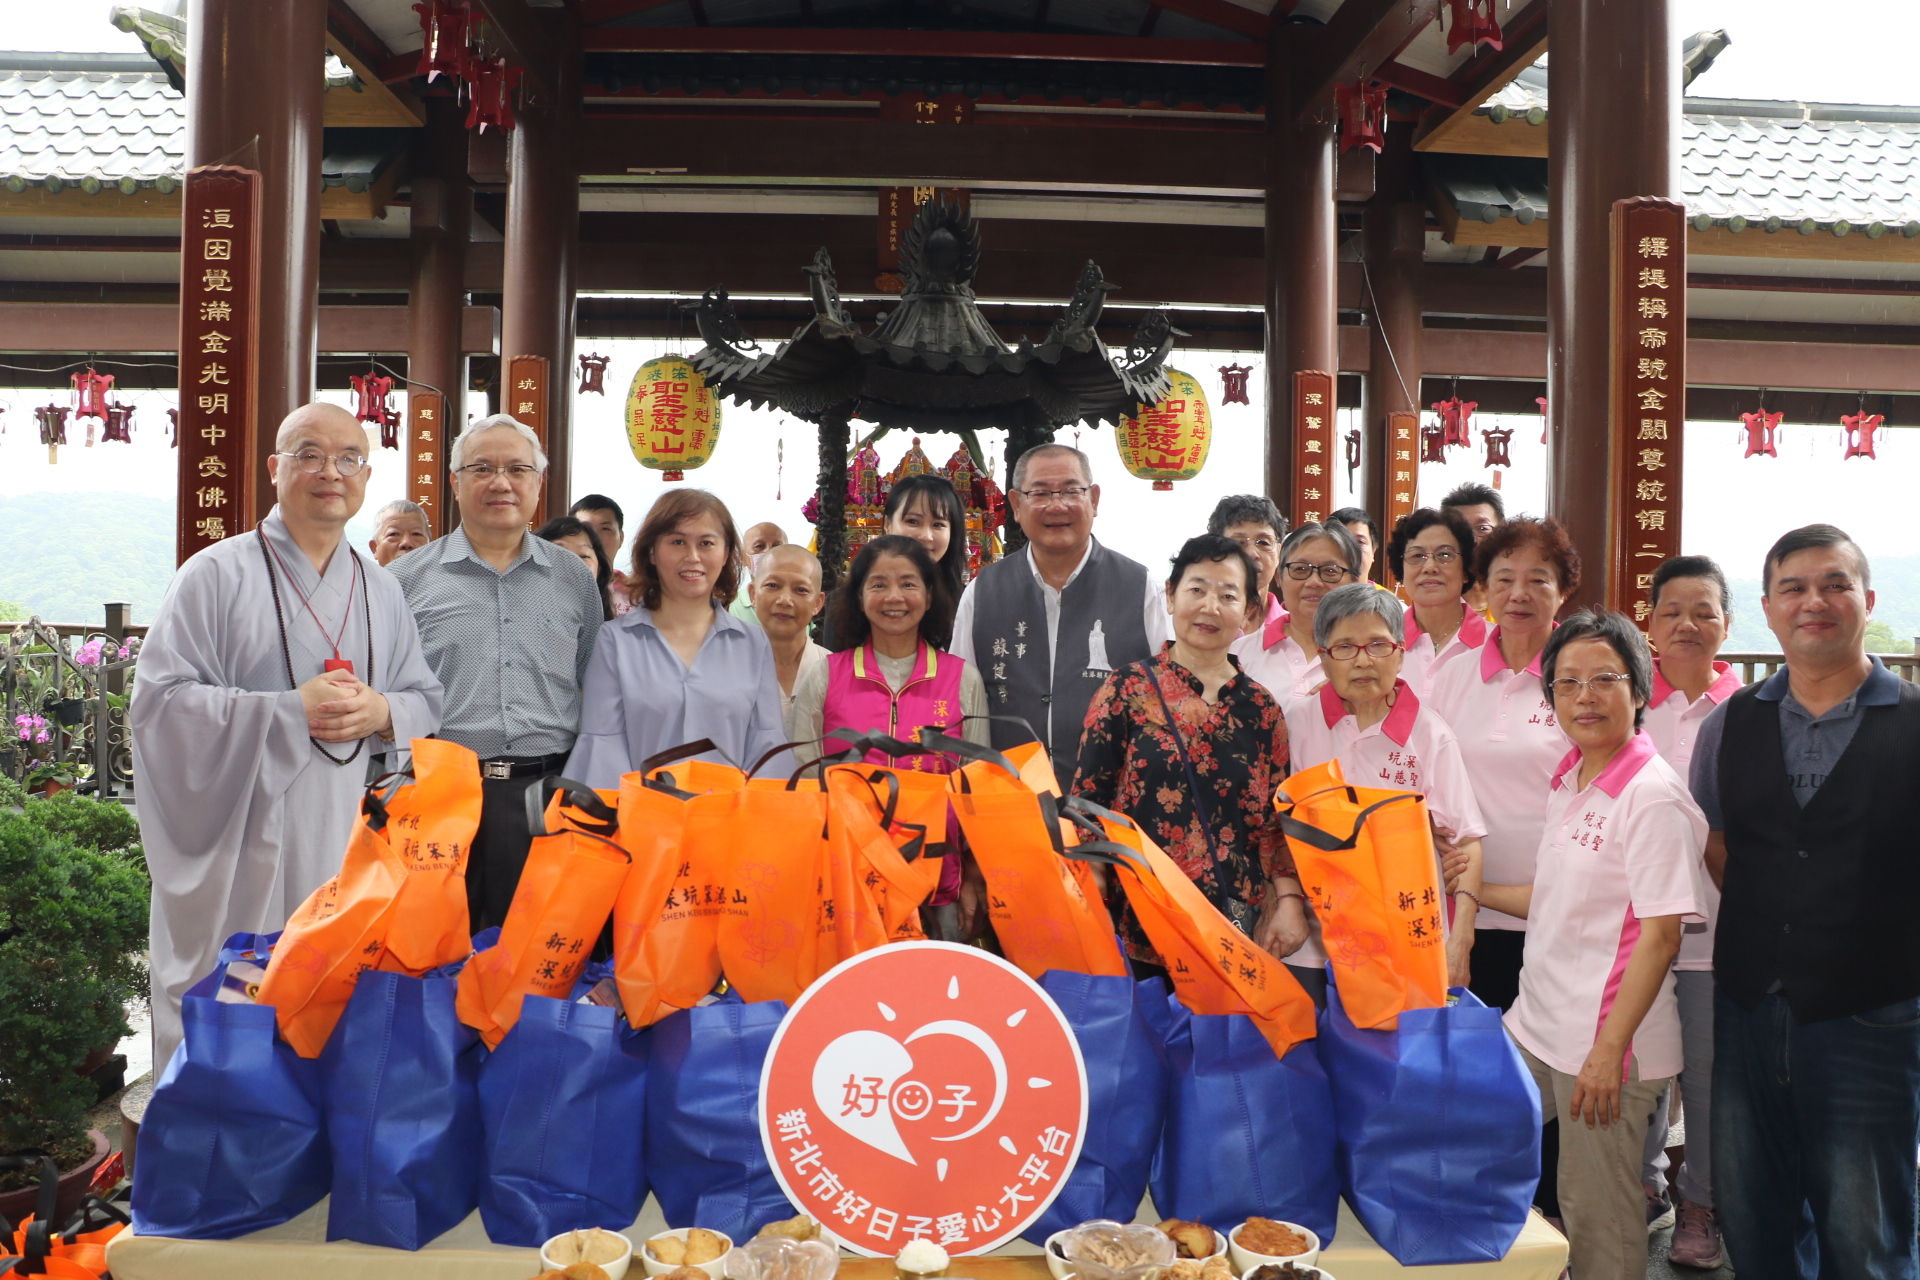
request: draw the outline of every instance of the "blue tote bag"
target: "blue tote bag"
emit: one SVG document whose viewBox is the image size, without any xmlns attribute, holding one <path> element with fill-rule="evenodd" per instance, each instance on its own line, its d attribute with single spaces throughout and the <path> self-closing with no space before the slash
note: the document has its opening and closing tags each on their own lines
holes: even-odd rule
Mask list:
<svg viewBox="0 0 1920 1280">
<path fill-rule="evenodd" d="M 646 1032 L 625 1032 L 617 1008 L 531 995 L 524 998 L 520 1020 L 479 1067 L 478 1092 L 485 1149 L 478 1210 L 492 1242 L 533 1248 L 562 1231 L 594 1226 L 621 1231 L 636 1219 L 647 1192 L 641 1122 L 647 1097 Z"/>
<path fill-rule="evenodd" d="M 646 1121 L 647 1151 L 655 1195 L 669 1227 L 702 1226 L 723 1232 L 738 1242 L 748 1241 L 761 1226 L 796 1214 L 778 1183 L 762 1146 L 756 1114 L 762 1067 L 787 1004 L 777 1001 L 746 1003 L 733 994 L 714 1003 L 672 1013 L 652 1027 Z"/>
<path fill-rule="evenodd" d="M 422 977 L 375 971 L 362 972 L 320 1060 L 333 1171 L 327 1237 L 414 1251 L 459 1223 L 477 1207 L 482 1166 L 482 1137 L 477 1080 L 482 1051 L 477 1033 L 461 1023 L 455 1010 L 457 964 Z"/>
<path fill-rule="evenodd" d="M 1317 1045 L 1334 1097 L 1342 1189 L 1355 1214 L 1378 1243 L 1403 1265 L 1496 1261 L 1505 1256 L 1524 1225 L 1540 1174 L 1541 1108 L 1538 1092 L 1521 1057 L 1502 1027 L 1500 1010 L 1488 1008 L 1468 991 L 1456 988 L 1452 1007 L 1402 1011 L 1396 1031 L 1355 1028 L 1331 985 Z"/>
<path fill-rule="evenodd" d="M 1129 977 L 1094 975 L 1054 970 L 1041 975 L 1039 983 L 1060 1008 L 1081 1047 L 1087 1076 L 1087 1128 L 1077 1163 L 1055 1201 L 1022 1235 L 1031 1242 L 1043 1244 L 1048 1235 L 1092 1219 L 1131 1221 L 1147 1189 L 1153 1154 L 1161 1138 L 1168 1100 L 1168 1063 L 1160 1035 L 1142 1006 L 1165 1004 L 1165 986 L 1156 978 L 1140 984 Z"/>
<path fill-rule="evenodd" d="M 1310 1041 L 1301 1043 L 1281 1058 L 1247 1015 L 1194 1015 L 1171 996 L 1159 1009 L 1170 1073 L 1169 1106 L 1151 1177 L 1154 1204 L 1162 1215 L 1206 1223 L 1225 1233 L 1255 1214 L 1306 1225 L 1326 1244 L 1334 1238 L 1341 1189 L 1336 1169 L 1334 1109 L 1328 1079 Z"/>
<path fill-rule="evenodd" d="M 241 933 L 228 938 L 213 972 L 189 989 L 182 1002 L 183 1040 L 159 1078 L 138 1134 L 132 1212 L 138 1234 L 195 1239 L 228 1239 L 282 1223 L 316 1204 L 329 1190 L 330 1166 L 318 1061 L 301 1058 L 279 1035 L 272 1006 L 217 1000 L 229 966 L 244 961 L 264 966 L 278 936 Z"/>
</svg>

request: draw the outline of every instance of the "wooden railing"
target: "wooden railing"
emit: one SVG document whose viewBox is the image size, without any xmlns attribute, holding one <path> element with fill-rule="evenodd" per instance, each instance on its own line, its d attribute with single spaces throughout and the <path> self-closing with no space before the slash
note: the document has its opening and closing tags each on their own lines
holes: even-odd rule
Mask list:
<svg viewBox="0 0 1920 1280">
<path fill-rule="evenodd" d="M 1785 659 L 1779 654 L 1722 652 L 1719 659 L 1729 662 L 1744 683 L 1753 683 L 1775 673 L 1782 665 Z M 1909 681 L 1920 680 L 1920 654 L 1875 654 L 1894 673 Z"/>
</svg>

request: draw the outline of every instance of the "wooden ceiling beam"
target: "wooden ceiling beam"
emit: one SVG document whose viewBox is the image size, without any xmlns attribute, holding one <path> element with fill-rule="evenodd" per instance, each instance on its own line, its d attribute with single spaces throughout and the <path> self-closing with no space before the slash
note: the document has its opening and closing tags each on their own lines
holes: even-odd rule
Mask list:
<svg viewBox="0 0 1920 1280">
<path fill-rule="evenodd" d="M 562 49 L 545 15 L 536 15 L 523 0 L 471 0 L 474 10 L 490 24 L 492 37 L 510 63 L 523 68 L 527 80 L 538 92 L 551 93 L 557 81 L 561 58 L 567 51 Z"/>
<path fill-rule="evenodd" d="M 1373 77 L 1437 17 L 1441 0 L 1344 0 L 1323 29 L 1286 28 L 1282 52 L 1292 60 L 1292 109 L 1295 119 L 1303 123 L 1331 109 L 1334 87 Z"/>
<path fill-rule="evenodd" d="M 1474 111 L 1522 70 L 1536 62 L 1547 51 L 1548 23 L 1548 0 L 1535 0 L 1505 23 L 1501 50 L 1481 50 L 1449 78 L 1458 88 L 1459 101 L 1438 107 L 1421 126 L 1414 145 L 1416 150 L 1452 151 L 1459 147 L 1450 137 L 1471 123 Z M 1544 154 L 1544 139 L 1540 140 L 1540 154 Z"/>
<path fill-rule="evenodd" d="M 1150 8 L 1182 15 L 1257 41 L 1265 42 L 1271 30 L 1272 18 L 1224 0 L 1155 0 Z"/>
<path fill-rule="evenodd" d="M 678 0 L 577 0 L 582 25 L 589 27 L 613 22 L 626 17 L 638 15 L 676 3 Z"/>
<path fill-rule="evenodd" d="M 590 53 L 710 53 L 714 54 L 965 58 L 1246 67 L 1264 66 L 1265 45 L 1249 41 L 1207 40 L 960 31 L 821 28 L 600 26 L 581 32 L 583 49 Z"/>
</svg>

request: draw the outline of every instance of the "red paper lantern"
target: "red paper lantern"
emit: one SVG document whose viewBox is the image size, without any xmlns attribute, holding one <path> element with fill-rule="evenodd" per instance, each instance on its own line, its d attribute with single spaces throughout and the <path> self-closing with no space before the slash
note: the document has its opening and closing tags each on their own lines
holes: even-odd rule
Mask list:
<svg viewBox="0 0 1920 1280">
<path fill-rule="evenodd" d="M 466 127 L 477 128 L 483 134 L 489 125 L 504 131 L 513 130 L 512 99 L 523 73 L 522 68 L 509 66 L 504 58 L 475 60 L 470 69 L 470 99 Z"/>
<path fill-rule="evenodd" d="M 1250 403 L 1248 393 L 1248 378 L 1251 370 L 1249 366 L 1229 365 L 1217 369 L 1223 380 L 1222 404 L 1237 404 L 1246 405 Z"/>
<path fill-rule="evenodd" d="M 1482 438 L 1485 451 L 1485 465 L 1489 467 L 1506 467 L 1512 465 L 1509 448 L 1513 433 L 1511 429 L 1498 427 L 1482 429 Z"/>
<path fill-rule="evenodd" d="M 1438 423 L 1432 423 L 1421 426 L 1421 445 L 1420 462 L 1444 463 L 1446 443 L 1444 428 Z"/>
<path fill-rule="evenodd" d="M 1430 406 L 1439 417 L 1443 435 L 1444 447 L 1463 447 L 1471 444 L 1470 429 L 1472 413 L 1477 407 L 1477 402 L 1463 401 L 1456 396 L 1434 403 Z"/>
<path fill-rule="evenodd" d="M 1843 415 L 1841 421 L 1847 432 L 1847 440 L 1843 460 L 1859 457 L 1877 458 L 1876 434 L 1884 422 L 1884 415 L 1877 414 L 1869 415 L 1863 411 L 1852 415 Z"/>
<path fill-rule="evenodd" d="M 605 373 L 611 358 L 596 354 L 583 354 L 578 357 L 580 369 L 580 381 L 578 392 L 582 394 L 590 392 L 605 395 L 604 380 Z"/>
<path fill-rule="evenodd" d="M 107 415 L 106 393 L 112 390 L 115 380 L 113 375 L 99 373 L 89 365 L 85 370 L 71 375 L 73 411 L 76 418 L 92 418 L 104 422 Z"/>
<path fill-rule="evenodd" d="M 1775 432 L 1784 415 L 1780 412 L 1769 413 L 1763 408 L 1740 415 L 1746 434 L 1744 457 L 1762 456 L 1777 457 Z"/>
<path fill-rule="evenodd" d="M 466 5 L 455 0 L 425 0 L 410 7 L 419 14 L 424 37 L 420 62 L 414 74 L 424 75 L 430 84 L 438 74 L 446 73 L 458 80 L 466 79 L 471 58 L 467 42 L 473 17 Z"/>
<path fill-rule="evenodd" d="M 34 413 L 39 429 L 40 442 L 48 447 L 49 463 L 58 463 L 58 447 L 67 443 L 66 425 L 72 410 L 65 406 L 49 405 L 35 408 Z"/>
<path fill-rule="evenodd" d="M 1124 466 L 1135 478 L 1150 479 L 1156 491 L 1170 491 L 1175 481 L 1190 479 L 1200 472 L 1208 455 L 1212 430 L 1208 404 L 1198 380 L 1181 371 L 1167 369 L 1169 384 L 1167 396 L 1135 417 L 1122 418 L 1116 430 L 1116 441 Z"/>
<path fill-rule="evenodd" d="M 1493 0 L 1448 0 L 1450 18 L 1447 47 L 1450 54 L 1483 42 L 1496 51 L 1503 49 L 1503 33 L 1493 14 Z"/>
<path fill-rule="evenodd" d="M 135 406 L 128 404 L 113 403 L 108 405 L 106 418 L 102 438 L 103 442 L 120 442 L 131 443 L 131 421 Z"/>
<path fill-rule="evenodd" d="M 1339 149 L 1343 152 L 1365 146 L 1378 154 L 1384 150 L 1386 88 L 1362 81 L 1350 86 L 1336 86 L 1334 91 L 1340 138 Z"/>
</svg>

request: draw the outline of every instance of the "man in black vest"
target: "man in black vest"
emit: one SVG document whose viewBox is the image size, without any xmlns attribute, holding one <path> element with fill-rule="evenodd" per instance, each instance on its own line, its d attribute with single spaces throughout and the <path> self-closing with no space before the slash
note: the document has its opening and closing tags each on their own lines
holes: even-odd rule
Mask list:
<svg viewBox="0 0 1920 1280">
<path fill-rule="evenodd" d="M 1692 767 L 1691 786 L 1709 822 L 1708 868 L 1723 891 L 1715 941 L 1714 1192 L 1723 1235 L 1741 1279 L 1920 1276 L 1916 1239 L 1915 1145 L 1920 1144 L 1920 927 L 1920 846 L 1909 789 L 1920 774 L 1920 691 L 1865 653 L 1864 633 L 1874 602 L 1867 560 L 1847 535 L 1830 525 L 1813 525 L 1784 534 L 1765 557 L 1763 610 L 1786 658 L 1786 669 L 1733 695 L 1703 723 Z"/>
<path fill-rule="evenodd" d="M 1024 718 L 1042 738 L 1063 791 L 1071 787 L 1086 708 L 1110 672 L 1155 653 L 1170 636 L 1163 592 L 1143 565 L 1102 546 L 1091 535 L 1100 495 L 1085 453 L 1066 445 L 1048 444 L 1026 451 L 1016 462 L 1009 489 L 1012 514 L 1029 541 L 1024 550 L 984 568 L 964 592 L 955 615 L 952 650 L 966 662 L 977 664 L 986 686 L 990 714 Z M 1019 728 L 997 721 L 992 729 L 994 746 L 1007 747 L 1027 740 Z"/>
</svg>

